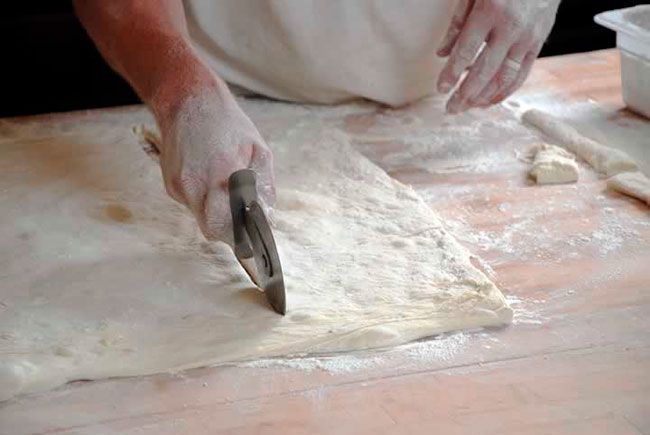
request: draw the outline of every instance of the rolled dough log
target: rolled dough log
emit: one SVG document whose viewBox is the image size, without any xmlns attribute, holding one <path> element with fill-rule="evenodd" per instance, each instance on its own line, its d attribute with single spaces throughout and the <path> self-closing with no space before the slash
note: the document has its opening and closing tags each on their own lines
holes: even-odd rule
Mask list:
<svg viewBox="0 0 650 435">
<path fill-rule="evenodd" d="M 17 394 L 48 389 L 72 380 L 139 375 L 278 355 L 335 352 L 390 346 L 449 330 L 508 324 L 513 315 L 499 289 L 471 263 L 469 252 L 445 231 L 439 217 L 409 188 L 397 182 L 352 148 L 344 137 L 301 125 L 260 127 L 275 153 L 278 201 L 271 219 L 284 270 L 288 297 L 288 315 L 279 316 L 269 308 L 262 294 L 253 287 L 227 246 L 204 242 L 190 213 L 166 196 L 157 163 L 144 153 L 128 129 L 137 113 L 111 113 L 57 121 L 25 132 L 17 128 L 0 142 L 0 275 L 0 398 L 6 399 Z M 272 106 L 276 116 L 285 106 L 278 104 Z"/>
<path fill-rule="evenodd" d="M 578 167 L 573 155 L 562 148 L 553 145 L 545 144 L 541 144 L 536 147 L 534 161 L 529 174 L 536 180 L 537 184 L 558 184 L 576 182 L 578 179 Z"/>
<path fill-rule="evenodd" d="M 530 109 L 521 116 L 523 121 L 539 129 L 548 136 L 557 141 L 559 145 L 583 159 L 598 172 L 609 177 L 622 172 L 635 171 L 638 165 L 625 152 L 605 146 L 591 139 L 584 136 L 571 126 L 551 115 L 536 109 Z"/>
<path fill-rule="evenodd" d="M 638 199 L 650 205 L 650 179 L 640 172 L 625 172 L 617 175 L 609 179 L 607 183 L 608 188 Z"/>
</svg>

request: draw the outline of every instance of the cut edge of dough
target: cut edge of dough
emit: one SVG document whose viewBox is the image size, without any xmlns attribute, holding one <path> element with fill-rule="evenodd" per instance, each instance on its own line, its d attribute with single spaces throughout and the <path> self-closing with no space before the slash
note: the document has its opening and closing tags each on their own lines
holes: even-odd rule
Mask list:
<svg viewBox="0 0 650 435">
<path fill-rule="evenodd" d="M 607 187 L 610 189 L 634 198 L 641 200 L 650 206 L 650 178 L 646 177 L 643 173 L 638 171 L 634 172 L 626 172 L 618 174 L 607 180 Z"/>
</svg>

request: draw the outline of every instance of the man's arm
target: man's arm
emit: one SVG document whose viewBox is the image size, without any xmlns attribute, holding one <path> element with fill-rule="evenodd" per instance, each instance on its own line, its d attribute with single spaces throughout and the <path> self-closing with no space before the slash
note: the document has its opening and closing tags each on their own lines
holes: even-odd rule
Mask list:
<svg viewBox="0 0 650 435">
<path fill-rule="evenodd" d="M 79 18 L 107 62 L 128 81 L 143 101 L 151 106 L 155 112 L 166 109 L 177 99 L 177 92 L 190 93 L 193 89 L 208 85 L 213 87 L 219 79 L 202 61 L 190 43 L 182 0 L 75 0 L 74 5 Z"/>
<path fill-rule="evenodd" d="M 162 137 L 160 162 L 166 190 L 170 196 L 190 209 L 206 238 L 232 242 L 232 234 L 227 182 L 230 173 L 243 168 L 254 168 L 258 174 L 260 196 L 268 203 L 273 203 L 275 193 L 271 152 L 252 122 L 242 111 L 226 85 L 202 60 L 191 44 L 181 0 L 75 0 L 75 9 L 82 23 L 109 64 L 126 79 L 155 115 Z"/>
</svg>

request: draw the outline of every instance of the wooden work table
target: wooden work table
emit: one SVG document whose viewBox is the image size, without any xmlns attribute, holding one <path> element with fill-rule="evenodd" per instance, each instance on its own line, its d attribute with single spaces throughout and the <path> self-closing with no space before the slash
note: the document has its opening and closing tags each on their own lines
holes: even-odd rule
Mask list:
<svg viewBox="0 0 650 435">
<path fill-rule="evenodd" d="M 479 256 L 515 309 L 515 323 L 508 328 L 464 333 L 462 344 L 441 358 L 416 362 L 393 354 L 382 363 L 343 373 L 314 370 L 229 366 L 198 369 L 183 373 L 76 383 L 43 394 L 21 397 L 0 405 L 0 433 L 81 433 L 376 434 L 508 434 L 650 434 L 650 209 L 640 202 L 605 190 L 604 181 L 587 171 L 577 186 L 535 187 L 525 176 L 526 163 L 489 170 L 434 174 L 407 164 L 385 168 L 396 178 L 415 187 L 441 216 L 464 224 L 466 232 L 479 235 L 458 238 Z M 646 171 L 650 160 L 650 123 L 622 108 L 618 54 L 612 50 L 539 60 L 527 85 L 508 103 L 513 107 L 530 105 L 550 109 L 598 140 L 617 144 L 635 157 Z M 390 139 L 373 141 L 373 125 L 384 109 L 377 108 L 360 115 L 348 115 L 338 123 L 361 138 L 359 145 L 368 156 L 381 164 Z M 141 110 L 132 107 L 53 116 L 85 118 L 109 112 Z M 577 232 L 591 235 L 582 243 L 566 243 Z M 29 123 L 49 117 L 23 118 Z"/>
</svg>

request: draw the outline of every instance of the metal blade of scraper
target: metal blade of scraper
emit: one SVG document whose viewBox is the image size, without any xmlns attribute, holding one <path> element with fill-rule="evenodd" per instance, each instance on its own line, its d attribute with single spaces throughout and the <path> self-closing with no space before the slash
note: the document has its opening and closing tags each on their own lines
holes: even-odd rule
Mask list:
<svg viewBox="0 0 650 435">
<path fill-rule="evenodd" d="M 281 265 L 272 233 L 262 207 L 254 200 L 247 208 L 245 215 L 247 234 L 249 236 L 256 265 L 258 284 L 264 291 L 269 302 L 276 312 L 284 315 L 286 312 L 286 296 Z"/>
<path fill-rule="evenodd" d="M 255 172 L 245 168 L 234 173 L 229 177 L 229 186 L 231 213 L 233 222 L 234 250 L 236 257 L 253 282 L 264 291 L 268 301 L 276 312 L 284 315 L 286 311 L 286 298 L 282 270 L 274 239 L 267 219 L 259 202 L 256 187 L 256 179 Z"/>
</svg>

